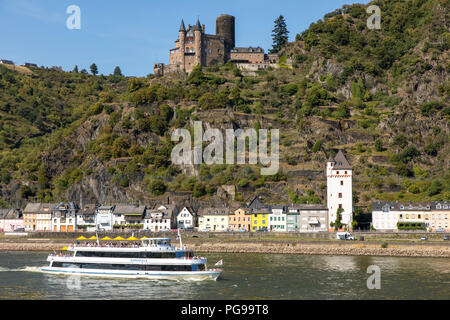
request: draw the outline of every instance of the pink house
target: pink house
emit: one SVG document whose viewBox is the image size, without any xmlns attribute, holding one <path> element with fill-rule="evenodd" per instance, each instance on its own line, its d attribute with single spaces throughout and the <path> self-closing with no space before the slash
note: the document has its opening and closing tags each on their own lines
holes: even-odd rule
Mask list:
<svg viewBox="0 0 450 320">
<path fill-rule="evenodd" d="M 24 222 L 21 214 L 18 210 L 14 209 L 0 209 L 0 232 L 12 232 L 18 228 L 24 228 Z"/>
</svg>

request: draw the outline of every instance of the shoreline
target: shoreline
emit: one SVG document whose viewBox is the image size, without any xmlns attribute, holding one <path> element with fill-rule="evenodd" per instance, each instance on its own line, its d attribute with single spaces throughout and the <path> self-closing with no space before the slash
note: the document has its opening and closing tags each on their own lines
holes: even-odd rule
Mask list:
<svg viewBox="0 0 450 320">
<path fill-rule="evenodd" d="M 227 242 L 221 241 L 209 241 L 200 243 L 193 241 L 185 241 L 184 246 L 189 249 L 199 253 L 251 253 L 284 254 L 319 255 L 342 255 L 365 256 L 416 257 L 429 257 L 450 258 L 450 246 L 447 244 L 412 244 L 388 243 L 387 248 L 382 248 L 379 243 L 345 242 L 341 243 L 332 242 L 314 243 L 306 241 L 291 243 L 282 243 L 270 241 L 262 242 L 232 241 Z M 72 241 L 65 241 L 57 242 L 44 239 L 42 241 L 12 242 L 0 242 L 0 251 L 58 251 L 62 248 L 72 243 Z"/>
</svg>

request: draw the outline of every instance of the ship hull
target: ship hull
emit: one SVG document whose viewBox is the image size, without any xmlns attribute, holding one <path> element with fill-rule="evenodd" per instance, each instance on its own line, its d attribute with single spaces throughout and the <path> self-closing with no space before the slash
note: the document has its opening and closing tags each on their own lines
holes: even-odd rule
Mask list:
<svg viewBox="0 0 450 320">
<path fill-rule="evenodd" d="M 221 270 L 197 271 L 181 272 L 173 271 L 169 272 L 153 271 L 132 271 L 110 270 L 82 270 L 74 268 L 60 268 L 44 267 L 40 270 L 45 273 L 59 275 L 81 276 L 92 277 L 112 278 L 135 279 L 162 280 L 174 280 L 181 281 L 179 280 L 192 281 L 217 280 L 222 272 Z"/>
</svg>

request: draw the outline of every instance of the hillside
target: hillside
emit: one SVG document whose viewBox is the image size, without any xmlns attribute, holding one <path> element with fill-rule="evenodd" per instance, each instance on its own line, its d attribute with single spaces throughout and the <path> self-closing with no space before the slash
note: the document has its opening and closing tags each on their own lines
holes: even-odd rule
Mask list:
<svg viewBox="0 0 450 320">
<path fill-rule="evenodd" d="M 325 203 L 326 182 L 323 172 L 326 159 L 342 148 L 355 170 L 354 189 L 355 206 L 366 207 L 374 200 L 411 200 L 450 199 L 449 86 L 449 34 L 448 0 L 400 0 L 396 1 L 374 1 L 382 10 L 382 30 L 368 30 L 364 5 L 345 6 L 313 24 L 280 52 L 281 68 L 258 72 L 257 76 L 248 76 L 231 64 L 198 69 L 188 76 L 171 75 L 160 78 L 129 78 L 118 76 L 99 76 L 35 68 L 32 75 L 23 75 L 0 66 L 0 132 L 1 198 L 4 206 L 19 206 L 30 200 L 53 201 L 68 199 L 85 202 L 141 202 L 149 205 L 168 200 L 197 206 L 201 204 L 243 204 L 249 197 L 260 194 L 269 202 Z M 169 137 L 174 128 L 191 128 L 195 120 L 201 120 L 206 128 L 280 128 L 280 173 L 274 176 L 261 176 L 258 166 L 226 165 L 181 167 L 171 164 L 170 156 L 173 145 Z M 236 187 L 235 203 L 230 200 L 229 186 Z"/>
</svg>

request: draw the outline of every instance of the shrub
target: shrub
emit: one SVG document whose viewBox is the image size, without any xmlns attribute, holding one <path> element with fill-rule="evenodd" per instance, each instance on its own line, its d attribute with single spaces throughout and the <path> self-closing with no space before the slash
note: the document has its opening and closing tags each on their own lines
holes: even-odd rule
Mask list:
<svg viewBox="0 0 450 320">
<path fill-rule="evenodd" d="M 156 180 L 152 180 L 150 181 L 148 186 L 150 191 L 153 195 L 158 196 L 164 194 L 167 188 L 166 184 L 161 180 L 157 179 Z"/>
</svg>

